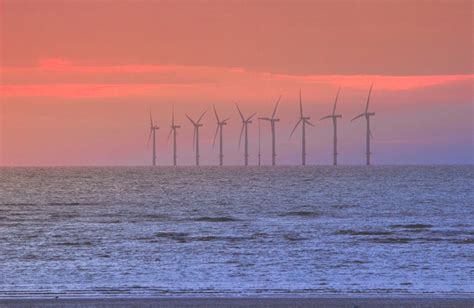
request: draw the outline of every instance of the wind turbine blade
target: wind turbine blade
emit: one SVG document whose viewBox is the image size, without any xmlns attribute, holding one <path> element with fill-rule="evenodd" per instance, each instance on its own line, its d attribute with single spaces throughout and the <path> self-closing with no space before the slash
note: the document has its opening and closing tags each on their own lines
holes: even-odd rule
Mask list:
<svg viewBox="0 0 474 308">
<path fill-rule="evenodd" d="M 214 148 L 217 136 L 220 126 L 219 123 L 216 128 L 216 129 L 213 142 L 213 148 Z"/>
<path fill-rule="evenodd" d="M 240 150 L 242 136 L 244 131 L 244 127 L 245 125 L 246 124 L 242 123 L 240 134 L 239 141 L 239 148 Z"/>
<path fill-rule="evenodd" d="M 193 125 L 197 125 L 186 113 L 185 115 L 190 121 Z"/>
<path fill-rule="evenodd" d="M 176 125 L 175 124 L 174 115 L 174 103 L 172 106 L 172 126 Z"/>
<path fill-rule="evenodd" d="M 150 120 L 150 127 L 153 127 L 153 121 L 151 112 L 151 110 L 149 114 Z"/>
<path fill-rule="evenodd" d="M 267 117 L 260 117 L 257 119 L 262 120 L 271 121 L 271 119 Z"/>
<path fill-rule="evenodd" d="M 253 113 L 252 115 L 247 118 L 247 121 L 249 121 L 258 113 Z"/>
<path fill-rule="evenodd" d="M 360 114 L 352 119 L 351 121 L 352 121 L 363 116 L 365 116 L 365 113 L 361 113 L 363 114 Z"/>
<path fill-rule="evenodd" d="M 300 112 L 300 116 L 302 119 L 303 115 L 303 111 L 302 100 L 301 90 L 300 88 L 299 96 Z"/>
<path fill-rule="evenodd" d="M 338 102 L 338 98 L 341 88 L 340 86 L 338 89 L 338 90 L 335 100 L 334 106 L 333 109 L 333 113 L 331 114 L 335 115 L 337 100 Z"/>
<path fill-rule="evenodd" d="M 370 98 L 373 86 L 373 84 L 372 82 L 369 92 L 367 102 L 365 112 L 367 113 L 368 111 Z"/>
<path fill-rule="evenodd" d="M 242 120 L 243 121 L 245 121 L 244 117 L 237 103 L 235 103 L 239 113 Z"/>
<path fill-rule="evenodd" d="M 150 129 L 150 131 L 147 142 L 147 149 L 149 146 L 152 135 L 152 129 Z"/>
<path fill-rule="evenodd" d="M 280 102 L 282 96 L 280 95 L 275 106 L 273 113 L 271 118 L 273 119 L 275 117 L 278 106 Z"/>
<path fill-rule="evenodd" d="M 219 118 L 216 110 L 215 105 L 213 105 L 213 109 L 217 120 L 217 122 L 219 122 Z"/>
<path fill-rule="evenodd" d="M 172 132 L 173 131 L 173 127 L 171 130 L 170 128 L 170 131 L 168 135 L 167 140 L 169 140 Z"/>
<path fill-rule="evenodd" d="M 298 126 L 302 120 L 300 119 L 296 124 L 289 137 L 290 140 L 295 131 Z"/>
<path fill-rule="evenodd" d="M 199 124 L 204 115 L 207 113 L 207 109 L 206 112 L 205 110 L 199 118 L 197 122 Z"/>
<path fill-rule="evenodd" d="M 327 119 L 332 117 L 334 115 L 327 115 L 329 116 L 325 116 L 320 119 L 321 120 Z"/>
<path fill-rule="evenodd" d="M 222 122 L 226 122 L 232 118 L 230 117 L 227 118 L 222 121 Z"/>
<path fill-rule="evenodd" d="M 309 125 L 313 127 L 315 127 L 315 125 L 310 122 L 311 121 L 305 120 L 304 122 Z"/>
<path fill-rule="evenodd" d="M 194 129 L 193 138 L 193 151 L 195 151 L 196 137 L 197 132 L 197 128 L 195 125 Z"/>
</svg>

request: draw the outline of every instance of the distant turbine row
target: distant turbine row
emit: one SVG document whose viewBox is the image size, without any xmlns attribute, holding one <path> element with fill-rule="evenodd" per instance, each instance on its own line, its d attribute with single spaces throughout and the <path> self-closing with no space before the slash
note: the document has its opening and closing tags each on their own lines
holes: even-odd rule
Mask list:
<svg viewBox="0 0 474 308">
<path fill-rule="evenodd" d="M 281 95 L 276 102 L 271 117 L 259 117 L 258 165 L 261 165 L 261 154 L 260 121 L 268 121 L 270 125 L 272 137 L 272 165 L 276 165 L 276 135 L 275 124 L 281 120 L 275 116 L 281 99 Z M 301 91 L 300 89 L 299 98 L 300 117 L 289 137 L 290 139 L 300 124 L 302 128 L 302 147 L 301 151 L 302 165 L 306 165 L 306 125 L 315 126 L 309 121 L 310 117 L 304 116 Z M 242 122 L 239 140 L 239 149 L 242 142 L 242 136 L 244 136 L 244 166 L 248 165 L 249 152 L 248 143 L 248 125 L 252 123 L 252 118 L 258 113 L 254 113 L 246 118 L 236 102 L 236 106 Z M 352 119 L 351 121 L 361 117 L 366 117 L 366 165 L 371 165 L 370 139 L 372 138 L 370 126 L 370 117 L 376 114 L 369 111 L 369 103 L 373 85 L 371 85 L 367 99 L 365 111 Z M 214 148 L 219 134 L 219 164 L 221 167 L 224 163 L 223 142 L 223 126 L 227 125 L 228 118 L 221 120 L 214 105 L 213 108 L 217 124 L 214 136 L 213 146 Z M 336 113 L 336 108 L 339 95 L 341 88 L 339 88 L 336 95 L 332 114 L 323 117 L 319 120 L 332 119 L 333 123 L 333 165 L 337 165 L 337 158 L 338 154 L 337 145 L 337 118 L 342 118 L 342 115 Z M 198 167 L 200 163 L 199 144 L 199 128 L 203 126 L 201 122 L 207 111 L 204 111 L 196 121 L 191 118 L 188 114 L 185 114 L 194 127 L 193 138 L 193 150 L 195 153 L 195 163 Z M 173 133 L 173 165 L 177 166 L 177 131 L 181 126 L 175 124 L 175 114 L 173 105 L 171 127 L 168 137 L 168 140 Z M 152 160 L 152 165 L 156 166 L 156 130 L 160 129 L 154 122 L 150 112 L 150 133 L 148 139 L 148 143 L 153 139 Z"/>
</svg>

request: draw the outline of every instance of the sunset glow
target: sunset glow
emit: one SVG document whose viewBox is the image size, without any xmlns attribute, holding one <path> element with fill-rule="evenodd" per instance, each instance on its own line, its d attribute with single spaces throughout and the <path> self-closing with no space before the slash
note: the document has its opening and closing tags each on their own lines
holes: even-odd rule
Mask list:
<svg viewBox="0 0 474 308">
<path fill-rule="evenodd" d="M 149 150 L 146 146 L 148 112 L 152 110 L 160 128 L 158 135 L 158 164 L 169 165 L 171 161 L 171 145 L 167 140 L 173 103 L 182 128 L 179 133 L 179 156 L 182 164 L 192 164 L 192 128 L 183 113 L 197 114 L 215 105 L 220 112 L 232 118 L 226 128 L 229 164 L 242 164 L 242 151 L 237 148 L 240 125 L 234 103 L 238 102 L 248 112 L 269 113 L 278 96 L 282 94 L 281 123 L 277 129 L 281 164 L 295 164 L 299 156 L 298 138 L 287 139 L 297 119 L 298 92 L 301 88 L 306 109 L 316 126 L 308 131 L 308 159 L 313 165 L 330 163 L 330 126 L 317 120 L 330 110 L 338 87 L 342 87 L 339 109 L 343 116 L 340 129 L 341 164 L 360 164 L 363 160 L 363 124 L 348 121 L 363 109 L 370 84 L 374 84 L 372 105 L 377 117 L 373 120 L 375 161 L 380 164 L 441 163 L 473 163 L 473 84 L 471 16 L 472 3 L 468 1 L 405 4 L 366 2 L 280 2 L 270 7 L 258 2 L 181 2 L 177 4 L 171 1 L 78 1 L 70 3 L 49 0 L 36 2 L 4 0 L 1 5 L 0 165 L 141 165 L 149 162 Z M 210 112 L 202 123 L 202 164 L 216 164 L 217 152 L 211 148 L 216 119 Z M 257 122 L 251 126 L 251 162 L 256 161 Z M 263 143 L 265 162 L 269 161 L 269 144 Z M 338 20 L 330 19 L 337 11 Z M 264 126 L 261 133 L 269 134 Z"/>
</svg>

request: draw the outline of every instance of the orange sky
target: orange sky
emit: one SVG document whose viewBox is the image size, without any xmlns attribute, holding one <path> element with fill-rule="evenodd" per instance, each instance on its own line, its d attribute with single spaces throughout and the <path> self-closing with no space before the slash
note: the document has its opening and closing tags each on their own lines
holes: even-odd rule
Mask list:
<svg viewBox="0 0 474 308">
<path fill-rule="evenodd" d="M 110 1 L 103 0 L 53 1 L 0 0 L 1 39 L 0 86 L 0 165 L 137 165 L 150 163 L 150 151 L 146 147 L 148 111 L 151 107 L 161 129 L 158 135 L 158 163 L 171 164 L 171 144 L 166 141 L 170 117 L 171 104 L 175 103 L 181 128 L 179 143 L 181 164 L 192 164 L 192 128 L 184 117 L 184 111 L 195 115 L 215 104 L 223 115 L 232 117 L 226 131 L 226 162 L 240 165 L 242 153 L 236 150 L 240 125 L 233 102 L 239 102 L 246 112 L 270 113 L 274 102 L 279 95 L 283 95 L 277 134 L 280 163 L 299 163 L 299 135 L 288 141 L 288 136 L 297 119 L 297 95 L 301 87 L 306 110 L 316 125 L 309 133 L 308 162 L 323 164 L 331 162 L 331 123 L 316 121 L 329 112 L 338 86 L 343 87 L 338 108 L 343 115 L 340 130 L 341 163 L 354 164 L 363 163 L 364 123 L 348 121 L 363 110 L 369 85 L 374 82 L 373 105 L 376 116 L 373 122 L 374 163 L 473 163 L 473 130 L 472 1 L 418 1 L 414 2 L 344 1 Z M 203 164 L 217 163 L 217 152 L 211 149 L 215 120 L 209 112 L 202 133 Z M 251 129 L 251 153 L 255 162 L 257 123 Z M 269 161 L 269 143 L 263 143 L 264 163 Z M 268 127 L 262 126 L 263 137 L 268 138 Z"/>
</svg>

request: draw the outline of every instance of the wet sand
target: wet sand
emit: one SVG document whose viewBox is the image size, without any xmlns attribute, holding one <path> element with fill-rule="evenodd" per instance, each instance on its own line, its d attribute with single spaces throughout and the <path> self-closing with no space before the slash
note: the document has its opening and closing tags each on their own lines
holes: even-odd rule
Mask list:
<svg viewBox="0 0 474 308">
<path fill-rule="evenodd" d="M 120 298 L 100 299 L 88 298 L 74 299 L 70 298 L 66 299 L 0 299 L 0 307 L 101 307 L 162 307 L 166 308 L 171 307 L 253 307 L 277 308 L 282 307 L 342 307 L 356 308 L 401 307 L 448 307 L 463 307 L 474 308 L 474 296 L 470 298 L 437 298 L 433 297 L 429 298 L 368 298 L 135 298 Z"/>
</svg>

